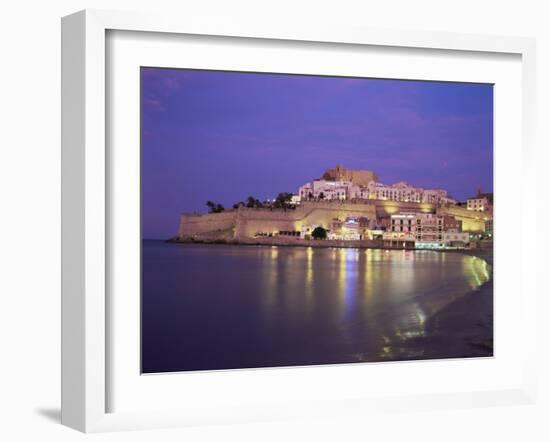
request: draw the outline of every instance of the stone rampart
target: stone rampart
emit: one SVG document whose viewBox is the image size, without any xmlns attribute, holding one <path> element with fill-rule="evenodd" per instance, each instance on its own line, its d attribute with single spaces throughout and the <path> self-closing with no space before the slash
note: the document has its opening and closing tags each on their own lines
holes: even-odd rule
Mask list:
<svg viewBox="0 0 550 442">
<path fill-rule="evenodd" d="M 388 217 L 394 214 L 401 212 L 426 213 L 435 213 L 436 207 L 434 204 L 426 203 L 407 202 L 388 200 L 371 200 L 373 205 L 375 205 L 377 218 L 381 218 Z"/>
<path fill-rule="evenodd" d="M 216 238 L 223 239 L 229 239 L 233 238 L 236 225 L 237 213 L 236 209 L 219 213 L 212 213 L 199 215 L 191 214 L 182 214 L 178 231 L 178 238 L 182 239 L 199 238 L 207 237 L 212 239 Z"/>
<path fill-rule="evenodd" d="M 361 200 L 353 201 L 305 201 L 295 209 L 251 209 L 242 207 L 236 210 L 229 210 L 219 213 L 198 215 L 194 214 L 185 214 L 181 216 L 178 237 L 182 239 L 236 239 L 251 238 L 260 233 L 275 233 L 281 231 L 301 231 L 303 226 L 320 225 L 329 229 L 334 219 L 344 220 L 349 217 L 363 217 L 370 220 L 383 218 L 399 212 L 413 212 L 436 213 L 440 215 L 450 215 L 462 221 L 464 231 L 473 232 L 484 231 L 485 218 L 491 218 L 490 214 L 470 211 L 460 207 L 437 207 L 432 204 L 394 201 L 386 200 Z"/>
<path fill-rule="evenodd" d="M 370 204 L 341 202 L 336 201 L 332 202 L 304 202 L 295 209 L 286 211 L 263 209 L 239 209 L 235 238 L 244 238 L 253 237 L 258 233 L 274 233 L 280 231 L 300 231 L 303 226 L 320 225 L 329 229 L 334 219 L 344 220 L 348 217 L 365 217 L 369 219 L 376 219 L 375 207 Z"/>
<path fill-rule="evenodd" d="M 344 220 L 348 217 L 365 217 L 371 220 L 376 218 L 376 210 L 374 205 L 367 203 L 362 203 L 336 202 L 305 202 L 295 209 L 284 210 L 278 209 L 256 209 L 240 208 L 236 210 L 230 210 L 220 213 L 197 215 L 185 214 L 181 216 L 178 232 L 178 237 L 182 239 L 201 239 L 205 238 L 214 239 L 245 238 L 254 237 L 258 232 L 273 233 L 281 231 L 300 231 L 303 225 L 321 225 L 329 229 L 334 219 Z"/>
<path fill-rule="evenodd" d="M 458 220 L 462 221 L 462 230 L 466 232 L 483 232 L 485 229 L 485 221 L 492 219 L 492 214 L 485 212 L 481 212 L 469 210 L 463 207 L 451 206 L 445 206 L 437 209 L 437 215 L 448 215 L 453 217 Z"/>
</svg>

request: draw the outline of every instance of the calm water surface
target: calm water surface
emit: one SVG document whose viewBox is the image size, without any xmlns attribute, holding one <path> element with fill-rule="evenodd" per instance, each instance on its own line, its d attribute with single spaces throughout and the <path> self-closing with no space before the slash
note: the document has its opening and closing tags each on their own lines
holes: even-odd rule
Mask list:
<svg viewBox="0 0 550 442">
<path fill-rule="evenodd" d="M 144 373 L 178 371 L 319 364 L 423 358 L 423 350 L 405 345 L 407 341 L 424 336 L 426 320 L 433 314 L 490 279 L 486 261 L 462 254 L 425 251 L 392 251 L 361 249 L 173 244 L 156 241 L 144 241 L 142 254 L 143 266 L 142 295 L 142 369 Z"/>
</svg>

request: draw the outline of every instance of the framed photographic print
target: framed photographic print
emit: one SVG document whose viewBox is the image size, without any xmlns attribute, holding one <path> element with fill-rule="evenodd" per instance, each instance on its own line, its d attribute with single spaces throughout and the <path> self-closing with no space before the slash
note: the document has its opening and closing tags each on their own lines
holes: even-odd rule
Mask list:
<svg viewBox="0 0 550 442">
<path fill-rule="evenodd" d="M 493 356 L 492 226 L 493 222 L 493 84 L 486 84 L 141 67 L 141 203 L 142 219 L 141 278 L 141 349 L 142 373 L 225 369 Z"/>
<path fill-rule="evenodd" d="M 530 358 L 535 304 L 534 271 L 524 264 L 534 244 L 521 240 L 528 219 L 516 202 L 529 206 L 534 198 L 528 173 L 533 146 L 534 44 L 530 39 L 358 29 L 275 28 L 239 23 L 224 24 L 101 11 L 84 11 L 63 19 L 63 424 L 85 431 L 351 414 L 419 408 L 460 407 L 532 402 L 535 386 Z M 510 230 L 520 238 L 510 242 Z"/>
</svg>

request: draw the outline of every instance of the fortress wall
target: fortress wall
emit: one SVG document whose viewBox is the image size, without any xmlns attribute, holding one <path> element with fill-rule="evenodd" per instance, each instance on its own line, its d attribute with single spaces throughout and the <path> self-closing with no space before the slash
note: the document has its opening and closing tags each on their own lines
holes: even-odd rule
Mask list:
<svg viewBox="0 0 550 442">
<path fill-rule="evenodd" d="M 235 238 L 247 238 L 255 236 L 258 232 L 269 233 L 273 233 L 281 231 L 289 231 L 300 230 L 297 227 L 297 221 L 301 216 L 301 212 L 300 208 L 287 210 L 277 209 L 272 210 L 268 209 L 254 209 L 240 208 L 238 212 L 237 222 L 235 232 Z"/>
<path fill-rule="evenodd" d="M 263 220 L 268 219 L 279 220 L 283 221 L 296 218 L 296 214 L 300 212 L 300 206 L 296 209 L 290 209 L 286 210 L 282 209 L 253 209 L 242 207 L 238 209 L 238 219 L 248 219 L 252 220 L 254 219 Z"/>
<path fill-rule="evenodd" d="M 405 202 L 386 200 L 373 200 L 373 203 L 376 207 L 377 218 L 384 218 L 400 212 L 427 213 L 435 213 L 436 209 L 435 205 L 427 203 Z"/>
<path fill-rule="evenodd" d="M 354 202 L 348 201 L 305 201 L 295 209 L 284 210 L 280 209 L 255 209 L 241 208 L 213 214 L 193 215 L 182 215 L 178 232 L 178 238 L 189 238 L 196 237 L 214 239 L 252 238 L 259 232 L 270 233 L 282 231 L 300 231 L 303 226 L 320 225 L 329 229 L 334 219 L 344 220 L 348 217 L 365 217 L 370 220 L 388 216 L 400 212 L 419 212 L 436 213 L 442 215 L 450 215 L 462 221 L 464 231 L 475 232 L 484 230 L 484 218 L 488 215 L 458 207 L 441 207 L 436 209 L 435 205 L 424 203 L 412 203 L 383 200 L 370 200 L 369 202 L 359 201 Z"/>
<path fill-rule="evenodd" d="M 296 210 L 306 213 L 314 209 L 318 209 L 337 210 L 342 209 L 347 211 L 362 210 L 370 210 L 369 207 L 373 207 L 373 203 L 368 200 L 342 200 L 308 201 L 306 200 L 301 203 Z"/>
<path fill-rule="evenodd" d="M 180 219 L 180 223 L 178 233 L 178 238 L 191 238 L 195 236 L 216 236 L 227 239 L 233 237 L 236 224 L 237 215 L 237 211 L 225 211 L 227 212 L 196 215 L 183 214 Z"/>
<path fill-rule="evenodd" d="M 239 218 L 235 232 L 235 238 L 253 238 L 258 232 L 269 233 L 275 233 L 281 231 L 291 231 L 298 230 L 296 223 L 290 216 L 287 220 L 277 219 L 258 219 L 260 218 L 253 219 Z"/>
<path fill-rule="evenodd" d="M 359 203 L 324 202 L 305 202 L 294 210 L 290 210 L 284 211 L 280 210 L 256 209 L 240 209 L 239 213 L 235 235 L 238 238 L 242 238 L 253 237 L 257 232 L 271 233 L 281 231 L 300 231 L 304 225 L 320 225 L 326 228 L 330 228 L 332 221 L 336 218 L 344 220 L 348 217 L 366 217 L 373 220 L 376 216 L 375 206 L 369 204 Z"/>
<path fill-rule="evenodd" d="M 376 211 L 375 206 L 368 204 L 341 204 L 337 203 L 324 207 L 311 207 L 304 215 L 299 225 L 321 225 L 325 227 L 330 227 L 334 219 L 344 220 L 349 217 L 355 217 L 357 218 L 364 217 L 370 220 L 376 219 Z"/>
<path fill-rule="evenodd" d="M 492 214 L 468 210 L 462 207 L 449 206 L 447 207 L 441 207 L 437 209 L 437 215 L 447 215 L 452 216 L 458 220 L 462 221 L 462 230 L 466 232 L 483 232 L 485 229 L 485 219 L 492 219 Z"/>
</svg>

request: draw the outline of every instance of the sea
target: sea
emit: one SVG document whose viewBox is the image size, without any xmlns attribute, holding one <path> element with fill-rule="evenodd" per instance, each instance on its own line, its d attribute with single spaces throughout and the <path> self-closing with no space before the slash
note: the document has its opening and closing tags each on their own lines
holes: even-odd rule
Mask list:
<svg viewBox="0 0 550 442">
<path fill-rule="evenodd" d="M 430 251 L 335 248 L 168 243 L 163 241 L 143 240 L 142 246 L 141 319 L 141 365 L 143 373 L 213 370 L 391 361 L 453 357 L 444 351 L 453 345 L 438 341 L 437 355 L 433 350 L 434 321 L 441 312 L 447 312 L 464 297 L 482 296 L 481 287 L 491 279 L 490 266 L 481 258 L 460 253 Z M 443 338 L 453 341 L 452 331 Z M 480 355 L 472 349 L 472 356 Z"/>
</svg>

